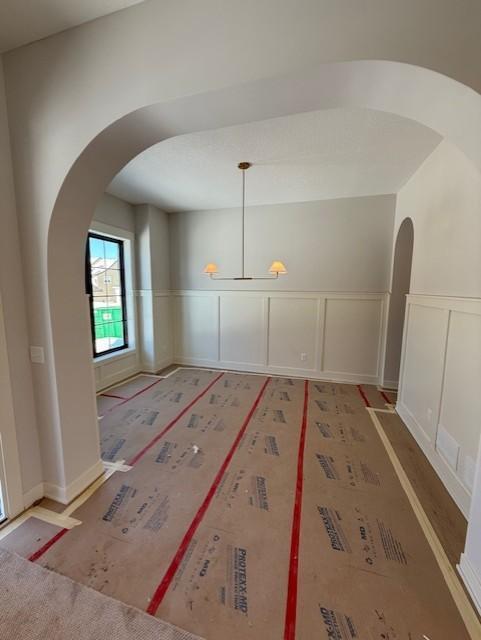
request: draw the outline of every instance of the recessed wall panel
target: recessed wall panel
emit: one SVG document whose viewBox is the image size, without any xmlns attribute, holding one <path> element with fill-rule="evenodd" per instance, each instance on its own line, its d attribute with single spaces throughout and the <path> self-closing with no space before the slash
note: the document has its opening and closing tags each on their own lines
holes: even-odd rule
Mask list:
<svg viewBox="0 0 481 640">
<path fill-rule="evenodd" d="M 273 366 L 303 369 L 316 369 L 316 355 L 319 300 L 313 299 L 290 298 L 286 297 L 280 298 L 271 297 L 269 303 L 269 335 L 268 364 Z"/>
<path fill-rule="evenodd" d="M 258 365 L 265 364 L 266 352 L 266 316 L 265 311 L 267 300 L 262 297 L 250 297 L 242 295 L 223 295 L 220 299 L 220 348 L 221 360 L 230 363 L 251 364 Z"/>
<path fill-rule="evenodd" d="M 466 458 L 476 459 L 480 436 L 481 426 L 481 316 L 473 314 L 452 311 L 449 326 L 449 331 L 446 355 L 446 363 L 440 420 L 440 424 L 458 444 L 460 448 L 457 473 L 466 486 L 465 476 L 470 477 L 470 461 Z"/>
<path fill-rule="evenodd" d="M 381 321 L 382 304 L 381 300 L 359 299 L 327 299 L 326 304 L 323 364 L 323 371 L 353 375 L 372 376 L 377 376 L 379 353 L 379 344 Z"/>
<path fill-rule="evenodd" d="M 192 358 L 198 360 L 218 360 L 218 296 L 206 295 L 189 295 L 187 296 L 175 296 L 174 301 L 174 319 L 175 355 L 184 358 Z"/>
<path fill-rule="evenodd" d="M 445 309 L 411 304 L 409 309 L 404 368 L 401 400 L 403 404 L 409 411 L 433 448 L 436 437 L 437 419 L 439 410 L 448 319 L 449 312 Z"/>
</svg>

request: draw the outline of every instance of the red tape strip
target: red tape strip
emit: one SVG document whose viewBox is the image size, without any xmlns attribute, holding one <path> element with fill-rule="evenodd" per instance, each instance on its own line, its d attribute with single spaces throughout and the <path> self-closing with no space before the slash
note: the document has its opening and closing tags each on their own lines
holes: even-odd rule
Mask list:
<svg viewBox="0 0 481 640">
<path fill-rule="evenodd" d="M 301 514 L 302 509 L 303 477 L 305 444 L 307 427 L 307 422 L 309 391 L 308 381 L 305 379 L 304 398 L 304 402 L 300 437 L 298 454 L 297 475 L 291 537 L 291 544 L 289 570 L 288 585 L 285 620 L 284 640 L 294 640 L 296 629 L 299 555 Z"/>
<path fill-rule="evenodd" d="M 164 379 L 158 379 L 146 387 L 140 390 L 131 396 L 127 398 L 124 398 L 123 401 L 117 404 L 108 411 L 110 411 L 124 404 L 130 400 L 140 395 L 148 390 L 163 380 Z M 101 394 L 104 395 L 106 394 Z"/>
<path fill-rule="evenodd" d="M 208 386 L 193 399 L 165 428 L 138 453 L 132 459 L 128 464 L 132 466 L 159 440 L 163 437 L 194 404 L 224 375 L 224 371 L 211 381 Z M 45 553 L 70 530 L 67 529 L 63 529 L 54 536 L 43 546 L 28 558 L 30 561 L 34 562 L 40 558 Z M 157 380 L 147 388 L 150 388 L 161 381 Z M 136 393 L 134 397 L 146 390 L 144 388 L 141 392 Z"/>
<path fill-rule="evenodd" d="M 107 397 L 112 398 L 124 400 L 128 400 L 131 398 L 125 398 L 125 397 L 107 393 L 101 393 L 100 395 L 103 397 Z M 118 406 L 117 404 L 116 406 Z"/>
<path fill-rule="evenodd" d="M 132 466 L 136 464 L 150 448 L 156 444 L 178 421 L 196 402 L 206 394 L 209 390 L 224 374 L 224 372 L 222 372 L 200 393 L 170 422 L 166 425 L 162 431 L 158 434 L 141 450 L 126 464 Z"/>
<path fill-rule="evenodd" d="M 60 531 L 48 541 L 39 549 L 27 558 L 32 562 L 34 562 L 40 558 L 47 551 L 60 539 L 70 530 L 65 528 Z"/>
<path fill-rule="evenodd" d="M 200 507 L 194 517 L 177 550 L 165 574 L 155 592 L 146 611 L 151 615 L 155 615 L 166 593 L 169 588 L 195 534 L 220 484 L 225 473 L 253 415 L 259 404 L 262 396 L 271 378 L 267 378 L 258 394 L 254 403 L 246 417 L 228 453 Z"/>
<path fill-rule="evenodd" d="M 367 407 L 371 407 L 371 405 L 361 385 L 357 385 L 357 388 L 365 403 Z"/>
<path fill-rule="evenodd" d="M 380 391 L 380 393 L 385 401 L 389 404 L 393 404 L 392 402 L 386 394 L 382 391 Z"/>
</svg>

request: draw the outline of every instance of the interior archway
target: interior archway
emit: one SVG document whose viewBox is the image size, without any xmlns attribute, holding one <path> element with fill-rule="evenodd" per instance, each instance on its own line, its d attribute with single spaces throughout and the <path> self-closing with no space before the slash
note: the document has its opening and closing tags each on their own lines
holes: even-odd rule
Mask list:
<svg viewBox="0 0 481 640">
<path fill-rule="evenodd" d="M 323 65 L 292 77 L 275 78 L 165 103 L 144 106 L 113 122 L 96 135 L 71 167 L 60 189 L 51 216 L 48 239 L 48 300 L 50 323 L 51 370 L 54 410 L 64 452 L 65 485 L 85 477 L 81 484 L 92 478 L 99 460 L 96 407 L 91 367 L 90 333 L 87 302 L 81 294 L 84 275 L 84 241 L 96 202 L 117 172 L 134 157 L 152 145 L 176 135 L 332 107 L 357 107 L 385 111 L 415 120 L 431 128 L 458 145 L 481 171 L 481 150 L 475 142 L 481 135 L 481 95 L 455 81 L 426 69 L 394 62 L 358 61 Z M 81 397 L 82 415 L 73 410 L 78 404 Z M 71 339 L 73 328 L 77 339 Z"/>
<path fill-rule="evenodd" d="M 414 232 L 413 221 L 409 218 L 405 218 L 401 224 L 397 233 L 394 251 L 388 319 L 385 360 L 383 376 L 383 385 L 388 388 L 397 388 L 401 359 L 406 302 L 406 296 L 410 290 L 410 286 L 414 241 Z"/>
</svg>

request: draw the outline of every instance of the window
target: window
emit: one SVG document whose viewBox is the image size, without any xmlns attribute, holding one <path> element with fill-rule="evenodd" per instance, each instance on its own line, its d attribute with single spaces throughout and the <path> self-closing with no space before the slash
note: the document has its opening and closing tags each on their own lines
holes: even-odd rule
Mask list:
<svg viewBox="0 0 481 640">
<path fill-rule="evenodd" d="M 128 348 L 128 335 L 125 288 L 124 242 L 118 239 L 90 232 L 88 238 L 86 256 L 86 290 L 89 295 L 92 337 L 94 357 L 108 354 Z"/>
</svg>

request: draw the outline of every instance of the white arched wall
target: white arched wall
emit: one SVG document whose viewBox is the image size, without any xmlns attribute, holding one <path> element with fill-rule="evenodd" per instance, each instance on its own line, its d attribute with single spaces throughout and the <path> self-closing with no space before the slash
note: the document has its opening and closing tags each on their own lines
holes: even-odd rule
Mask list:
<svg viewBox="0 0 481 640">
<path fill-rule="evenodd" d="M 169 3 L 152 0 L 4 55 L 11 139 L 28 306 L 30 342 L 45 348 L 46 364 L 35 365 L 33 370 L 46 490 L 66 500 L 80 490 L 99 472 L 95 410 L 86 327 L 86 305 L 82 299 L 81 244 L 97 198 L 118 169 L 140 151 L 166 137 L 180 133 L 327 107 L 361 107 L 383 110 L 418 120 L 452 141 L 481 171 L 481 80 L 479 56 L 481 6 L 477 0 L 469 0 L 461 6 L 456 0 L 373 0 L 369 9 L 351 1 L 309 0 L 253 3 L 183 0 Z"/>
<path fill-rule="evenodd" d="M 50 376 L 45 393 L 51 396 L 46 408 L 50 419 L 49 450 L 44 452 L 54 485 L 61 486 L 67 499 L 99 471 L 97 427 L 90 359 L 90 350 L 86 301 L 81 295 L 83 274 L 83 241 L 96 203 L 112 178 L 130 159 L 149 146 L 175 135 L 330 107 L 360 107 L 383 110 L 417 120 L 455 141 L 481 170 L 481 150 L 473 142 L 475 129 L 481 136 L 481 96 L 456 82 L 427 70 L 390 62 L 354 62 L 327 65 L 290 77 L 277 78 L 141 108 L 114 122 L 93 138 L 70 169 L 59 192 L 50 220 L 48 240 L 48 294 L 43 301 L 44 335 L 48 339 Z M 460 117 L 463 107 L 467 117 Z M 64 468 L 57 467 L 63 459 Z M 456 115 L 451 107 L 457 105 Z M 81 402 L 82 412 L 77 411 Z"/>
</svg>

